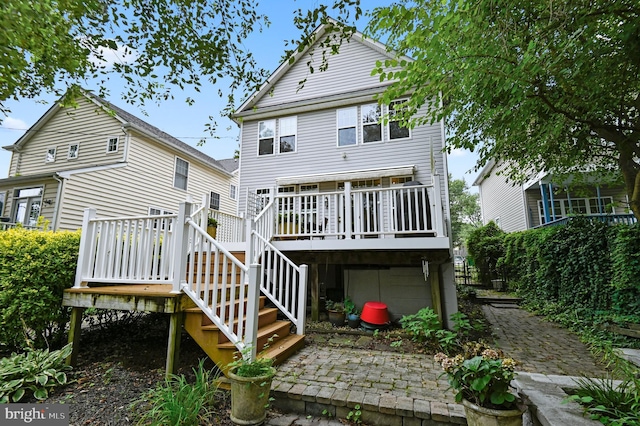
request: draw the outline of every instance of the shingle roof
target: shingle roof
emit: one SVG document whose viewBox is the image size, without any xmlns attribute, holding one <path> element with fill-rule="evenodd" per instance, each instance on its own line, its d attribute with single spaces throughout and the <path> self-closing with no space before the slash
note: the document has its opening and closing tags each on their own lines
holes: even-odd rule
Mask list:
<svg viewBox="0 0 640 426">
<path fill-rule="evenodd" d="M 237 158 L 231 158 L 227 159 L 222 159 L 217 161 L 222 165 L 224 169 L 231 173 L 238 169 L 239 165 L 239 162 Z"/>
</svg>

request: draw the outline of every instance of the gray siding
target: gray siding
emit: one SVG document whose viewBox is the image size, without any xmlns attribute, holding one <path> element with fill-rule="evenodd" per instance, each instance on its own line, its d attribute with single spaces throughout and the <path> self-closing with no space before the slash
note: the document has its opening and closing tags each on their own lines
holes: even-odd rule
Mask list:
<svg viewBox="0 0 640 426">
<path fill-rule="evenodd" d="M 507 183 L 503 176 L 497 175 L 496 172 L 502 169 L 502 166 L 495 166 L 490 175 L 483 180 L 479 187 L 481 209 L 484 225 L 491 221 L 495 221 L 499 218 L 500 226 L 504 231 L 509 232 L 519 231 L 527 229 L 527 223 L 525 215 L 525 204 L 522 186 L 517 184 Z"/>
<path fill-rule="evenodd" d="M 328 55 L 329 68 L 321 73 L 319 69 L 322 59 L 322 49 L 317 47 L 317 42 L 312 51 L 313 56 L 306 56 L 297 61 L 279 81 L 273 87 L 272 93 L 268 94 L 258 101 L 257 107 L 263 107 L 328 96 L 341 93 L 350 92 L 381 85 L 380 81 L 378 76 L 370 76 L 377 60 L 384 60 L 389 58 L 385 54 L 355 39 L 351 39 L 350 43 L 345 43 L 341 46 L 339 55 Z M 309 71 L 308 58 L 312 58 L 313 73 Z M 300 82 L 306 79 L 304 87 L 300 89 Z"/>
</svg>

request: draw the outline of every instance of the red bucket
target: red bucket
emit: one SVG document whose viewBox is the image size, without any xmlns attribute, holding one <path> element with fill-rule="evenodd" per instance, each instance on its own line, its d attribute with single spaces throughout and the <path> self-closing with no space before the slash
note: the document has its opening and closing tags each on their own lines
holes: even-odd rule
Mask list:
<svg viewBox="0 0 640 426">
<path fill-rule="evenodd" d="M 387 308 L 387 305 L 381 302 L 366 302 L 363 307 L 361 315 L 361 320 L 371 324 L 377 325 L 381 325 L 389 323 L 389 316 Z"/>
</svg>

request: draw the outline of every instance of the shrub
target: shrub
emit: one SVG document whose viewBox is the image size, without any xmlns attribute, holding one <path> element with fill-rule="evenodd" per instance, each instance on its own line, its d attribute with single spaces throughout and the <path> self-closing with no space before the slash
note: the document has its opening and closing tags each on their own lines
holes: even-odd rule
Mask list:
<svg viewBox="0 0 640 426">
<path fill-rule="evenodd" d="M 72 368 L 65 365 L 65 360 L 71 353 L 73 347 L 69 344 L 62 349 L 50 352 L 46 350 L 28 350 L 21 354 L 14 354 L 9 357 L 0 359 L 0 404 L 12 402 L 18 402 L 26 396 L 32 396 L 39 400 L 47 399 L 48 391 L 56 387 L 67 384 L 67 377 L 64 371 Z"/>
<path fill-rule="evenodd" d="M 194 383 L 189 383 L 184 375 L 173 375 L 155 388 L 148 391 L 139 399 L 132 403 L 130 407 L 137 419 L 136 424 L 167 425 L 190 425 L 209 424 L 211 411 L 215 408 L 219 393 L 216 383 L 217 375 L 213 370 L 205 370 L 204 365 L 204 360 L 201 360 L 197 368 L 193 369 L 195 376 Z"/>
<path fill-rule="evenodd" d="M 62 346 L 64 327 L 70 313 L 62 307 L 63 289 L 73 286 L 78 255 L 80 232 L 72 232 L 34 231 L 17 228 L 0 232 L 0 342 L 9 349 L 22 349 L 32 345 L 37 348 L 44 348 L 51 344 Z"/>
<path fill-rule="evenodd" d="M 504 250 L 503 241 L 506 233 L 499 228 L 492 220 L 486 225 L 476 229 L 471 232 L 467 241 L 469 252 L 472 257 L 479 272 L 480 281 L 487 286 L 491 285 L 491 280 L 503 276 L 498 270 L 498 261 L 504 254 Z"/>
</svg>

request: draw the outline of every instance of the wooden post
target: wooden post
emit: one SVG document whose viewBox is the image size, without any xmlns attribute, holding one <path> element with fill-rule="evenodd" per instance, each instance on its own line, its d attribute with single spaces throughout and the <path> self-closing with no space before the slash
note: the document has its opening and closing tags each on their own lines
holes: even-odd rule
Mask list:
<svg viewBox="0 0 640 426">
<path fill-rule="evenodd" d="M 319 320 L 319 302 L 320 290 L 319 286 L 318 265 L 317 263 L 312 263 L 310 266 L 311 293 L 311 318 L 314 322 Z"/>
<path fill-rule="evenodd" d="M 434 311 L 438 316 L 440 323 L 443 324 L 443 312 L 441 299 L 440 284 L 440 265 L 434 264 L 430 262 L 430 276 L 431 297 Z"/>
<path fill-rule="evenodd" d="M 78 307 L 73 307 L 71 312 L 69 333 L 68 334 L 68 342 L 72 344 L 72 352 L 69 356 L 65 361 L 66 365 L 75 366 L 77 363 L 77 359 L 79 350 L 81 329 L 82 319 L 84 308 Z"/>
<path fill-rule="evenodd" d="M 166 371 L 166 377 L 169 378 L 171 374 L 175 374 L 179 362 L 179 358 L 181 339 L 181 335 L 183 316 L 183 312 L 175 312 L 170 314 L 170 320 L 168 342 L 167 348 Z"/>
</svg>

